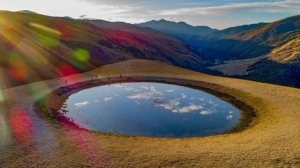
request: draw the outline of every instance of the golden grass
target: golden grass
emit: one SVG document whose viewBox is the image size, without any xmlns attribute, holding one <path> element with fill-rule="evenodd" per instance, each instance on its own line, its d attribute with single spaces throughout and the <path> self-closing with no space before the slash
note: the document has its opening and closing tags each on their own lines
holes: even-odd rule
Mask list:
<svg viewBox="0 0 300 168">
<path fill-rule="evenodd" d="M 279 62 L 285 63 L 286 62 L 292 61 L 298 58 L 300 54 L 300 48 L 299 50 L 300 44 L 300 38 L 296 38 L 292 40 L 281 46 L 274 49 L 268 56 L 272 60 Z"/>
<path fill-rule="evenodd" d="M 267 56 L 261 56 L 259 57 L 258 57 L 247 59 L 234 60 L 226 61 L 222 64 L 209 67 L 209 69 L 221 72 L 222 73 L 225 75 L 231 76 L 236 75 L 246 75 L 250 72 L 249 69 L 251 66 L 265 58 Z"/>
<path fill-rule="evenodd" d="M 69 127 L 56 122 L 50 122 L 33 109 L 33 103 L 43 96 L 64 85 L 57 80 L 50 80 L 4 90 L 3 92 L 6 102 L 1 104 L 2 115 L 7 117 L 15 112 L 17 106 L 23 106 L 26 111 L 31 118 L 33 125 L 32 136 L 25 141 L 20 141 L 17 136 L 12 134 L 10 143 L 0 146 L 0 164 L 4 167 L 27 167 L 31 166 L 40 167 L 156 167 L 300 167 L 300 124 L 299 120 L 300 116 L 299 106 L 300 98 L 300 91 L 297 89 L 236 79 L 211 76 L 186 70 L 154 61 L 136 60 L 124 62 L 105 66 L 81 75 L 87 79 L 91 76 L 99 75 L 101 77 L 122 75 L 133 79 L 155 77 L 171 78 L 178 83 L 197 85 L 233 96 L 251 106 L 256 110 L 258 117 L 253 125 L 241 132 L 200 138 L 188 138 L 178 139 L 156 138 L 134 137 L 111 135 L 99 133 L 94 133 Z M 40 86 L 39 95 L 33 100 L 29 88 Z M 58 104 L 60 100 L 47 99 L 47 103 Z M 186 80 L 193 81 L 188 84 Z M 75 78 L 70 76 L 65 79 Z M 48 89 L 41 87 L 46 85 Z M 1 141 L 6 139 L 0 137 Z"/>
</svg>

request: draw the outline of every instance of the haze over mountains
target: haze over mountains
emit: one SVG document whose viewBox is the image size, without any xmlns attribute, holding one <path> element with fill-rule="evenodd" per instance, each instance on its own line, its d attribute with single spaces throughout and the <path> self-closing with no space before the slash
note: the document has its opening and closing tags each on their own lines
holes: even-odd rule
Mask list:
<svg viewBox="0 0 300 168">
<path fill-rule="evenodd" d="M 163 32 L 174 36 L 178 38 L 187 44 L 195 48 L 199 48 L 201 46 L 199 42 L 199 38 L 206 35 L 207 34 L 217 31 L 217 29 L 214 29 L 207 26 L 193 26 L 188 24 L 184 22 L 176 22 L 168 21 L 164 19 L 156 21 L 154 20 L 148 22 L 137 24 L 138 26 L 143 27 L 151 28 L 151 29 Z"/>
<path fill-rule="evenodd" d="M 212 32 L 217 31 L 217 29 L 214 29 L 207 26 L 193 26 L 188 24 L 184 22 L 176 22 L 168 21 L 164 19 L 162 19 L 157 21 L 153 20 L 148 22 L 137 24 L 138 26 L 142 27 L 146 27 L 151 28 L 155 30 L 161 31 L 169 34 L 178 35 L 195 35 L 202 36 Z"/>
<path fill-rule="evenodd" d="M 291 17 L 271 23 L 260 23 L 233 27 L 222 30 L 218 30 L 205 26 L 192 26 L 182 22 L 172 22 L 164 20 L 154 21 L 135 25 L 119 22 L 110 22 L 99 20 L 78 20 L 66 17 L 52 17 L 41 15 L 28 11 L 14 12 L 0 11 L 0 52 L 1 56 L 0 63 L 1 67 L 2 87 L 14 86 L 41 80 L 64 76 L 79 72 L 84 72 L 103 65 L 131 59 L 145 59 L 158 60 L 189 69 L 202 72 L 236 77 L 295 87 L 300 87 L 300 48 L 300 16 Z"/>
<path fill-rule="evenodd" d="M 271 83 L 296 87 L 300 87 L 299 41 L 300 25 L 300 16 L 294 16 L 271 23 L 260 23 L 248 25 L 244 25 L 227 28 L 223 30 L 212 30 L 208 33 L 205 29 L 201 34 L 200 29 L 189 30 L 189 35 L 181 36 L 182 32 L 176 32 L 172 31 L 176 25 L 174 24 L 180 25 L 181 23 L 164 24 L 164 29 L 157 28 L 167 22 L 168 21 L 152 21 L 140 25 L 171 34 L 197 50 L 201 50 L 201 56 L 206 59 L 207 63 L 205 72 L 219 75 L 223 75 L 236 77 Z M 170 31 L 167 30 L 169 27 Z"/>
</svg>

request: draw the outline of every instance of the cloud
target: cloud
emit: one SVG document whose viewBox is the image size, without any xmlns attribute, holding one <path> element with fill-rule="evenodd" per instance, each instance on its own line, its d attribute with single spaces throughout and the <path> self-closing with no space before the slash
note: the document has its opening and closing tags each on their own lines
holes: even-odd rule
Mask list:
<svg viewBox="0 0 300 168">
<path fill-rule="evenodd" d="M 153 88 L 153 86 L 149 88 L 144 86 L 141 87 L 146 88 L 151 90 L 149 92 L 139 93 L 133 94 L 129 96 L 127 96 L 128 98 L 133 99 L 146 99 L 144 100 L 151 99 L 162 99 L 163 97 L 163 93 L 156 90 L 154 86 Z"/>
<path fill-rule="evenodd" d="M 215 112 L 211 110 L 204 110 L 199 113 L 202 115 L 209 115 Z"/>
<path fill-rule="evenodd" d="M 183 107 L 178 109 L 172 110 L 172 112 L 179 113 L 187 113 L 192 111 L 199 110 L 203 108 L 203 106 L 191 104 L 190 106 Z"/>
<path fill-rule="evenodd" d="M 165 92 L 170 92 L 168 93 L 174 92 L 174 89 L 170 90 L 165 90 Z"/>
<path fill-rule="evenodd" d="M 113 86 L 117 88 L 121 88 L 124 87 L 120 84 L 117 84 Z"/>
<path fill-rule="evenodd" d="M 141 86 L 141 88 L 145 89 L 149 89 L 149 87 L 145 86 Z"/>
<path fill-rule="evenodd" d="M 162 107 L 167 110 L 172 110 L 178 108 L 178 107 L 180 104 L 179 100 L 177 99 L 172 99 L 167 102 L 169 103 L 161 103 L 161 104 L 159 103 L 155 106 L 159 107 Z"/>
<path fill-rule="evenodd" d="M 252 10 L 263 12 L 289 12 L 293 11 L 298 13 L 300 9 L 300 2 L 295 0 L 284 0 L 286 1 L 274 2 L 257 2 L 235 3 L 230 3 L 218 6 L 199 7 L 195 7 L 181 8 L 168 10 L 164 10 L 159 14 L 166 15 L 209 15 L 219 15 L 225 12 L 239 11 Z"/>
<path fill-rule="evenodd" d="M 85 102 L 74 103 L 74 104 L 77 108 L 88 105 L 89 103 L 89 101 L 83 101 Z"/>
<path fill-rule="evenodd" d="M 134 89 L 132 88 L 125 88 L 126 91 L 130 91 Z"/>
<path fill-rule="evenodd" d="M 112 100 L 112 97 L 105 97 L 103 100 L 106 102 Z"/>
<path fill-rule="evenodd" d="M 231 120 L 233 117 L 233 115 L 230 115 L 226 116 L 227 121 L 228 120 Z"/>
<path fill-rule="evenodd" d="M 183 94 L 181 94 L 181 95 L 183 99 L 187 97 L 187 95 Z"/>
<path fill-rule="evenodd" d="M 55 0 L 49 1 L 23 0 L 15 0 L 18 2 L 10 1 L 1 4 L 2 9 L 16 11 L 26 9 L 34 11 L 43 14 L 54 16 L 69 16 L 77 19 L 81 15 L 86 15 L 86 18 L 92 18 L 133 23 L 138 23 L 152 20 L 169 19 L 172 21 L 184 21 L 193 25 L 207 25 L 212 27 L 223 28 L 263 21 L 268 22 L 280 19 L 289 16 L 299 14 L 300 8 L 300 0 L 245 0 L 241 1 L 235 0 L 224 0 L 220 1 L 204 0 L 199 1 L 191 0 L 170 0 L 158 1 L 136 0 L 130 0 L 126 1 L 122 0 L 68 0 L 61 1 Z M 68 10 L 66 10 L 65 6 L 69 6 Z M 233 17 L 235 19 L 229 19 Z"/>
</svg>

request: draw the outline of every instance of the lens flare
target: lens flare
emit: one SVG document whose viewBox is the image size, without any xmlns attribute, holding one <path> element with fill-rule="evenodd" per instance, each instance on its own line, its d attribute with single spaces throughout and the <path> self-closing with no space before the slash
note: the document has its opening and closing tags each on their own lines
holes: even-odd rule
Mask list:
<svg viewBox="0 0 300 168">
<path fill-rule="evenodd" d="M 11 112 L 10 119 L 11 126 L 13 134 L 15 135 L 18 140 L 22 143 L 27 143 L 33 138 L 32 136 L 33 128 L 33 124 L 30 117 L 29 117 L 27 113 L 24 109 L 19 107 L 20 108 L 18 108 Z"/>
<path fill-rule="evenodd" d="M 74 53 L 75 57 L 80 61 L 82 62 L 86 62 L 88 61 L 90 57 L 90 53 L 86 50 L 81 48 L 79 48 L 75 50 Z"/>
<path fill-rule="evenodd" d="M 72 26 L 68 25 L 70 24 L 64 21 L 59 21 L 55 23 L 55 25 L 56 29 L 57 29 L 62 33 L 61 38 L 64 39 L 68 39 L 72 38 L 74 33 L 72 29 Z"/>
<path fill-rule="evenodd" d="M 106 162 L 110 159 L 110 155 L 107 154 L 107 150 L 103 145 L 101 141 L 102 140 L 96 139 L 96 138 L 91 132 L 87 131 L 83 131 L 75 129 L 65 124 L 66 130 L 65 134 L 66 136 L 73 145 L 77 148 L 76 152 L 80 152 L 81 156 L 84 157 L 92 162 L 97 163 Z M 94 168 L 97 165 L 93 165 Z"/>
<path fill-rule="evenodd" d="M 28 73 L 27 66 L 25 64 L 19 57 L 16 53 L 12 53 L 10 56 L 8 63 L 9 65 L 9 70 L 10 74 L 15 80 L 20 81 L 25 81 L 27 77 Z"/>
<path fill-rule="evenodd" d="M 62 34 L 61 32 L 57 30 L 46 26 L 38 23 L 29 23 L 29 25 L 38 30 L 40 30 L 48 34 L 59 36 Z"/>
<path fill-rule="evenodd" d="M 0 28 L 1 30 L 4 26 L 4 19 L 2 18 L 0 18 Z"/>
<path fill-rule="evenodd" d="M 1 108 L 0 117 L 0 147 L 3 146 L 5 146 L 11 143 L 11 132 L 9 128 L 8 123 L 4 115 L 2 114 L 3 110 Z"/>
<path fill-rule="evenodd" d="M 74 68 L 71 66 L 67 64 L 61 64 L 58 69 L 58 74 L 61 76 L 67 76 L 78 73 L 78 71 Z"/>
<path fill-rule="evenodd" d="M 40 83 L 39 85 L 31 86 L 30 87 L 30 94 L 33 99 L 41 103 L 45 101 L 44 100 L 42 97 L 43 94 L 41 93 L 46 93 L 50 92 L 50 90 L 48 86 L 44 83 Z"/>
<path fill-rule="evenodd" d="M 48 27 L 44 25 L 36 23 L 29 23 L 29 24 L 35 31 L 33 32 L 35 36 L 35 39 L 41 44 L 45 47 L 53 47 L 59 45 L 60 40 L 59 42 L 60 37 L 62 34 L 61 32 L 53 28 Z"/>
<path fill-rule="evenodd" d="M 37 41 L 41 44 L 46 47 L 53 47 L 59 45 L 59 38 L 48 36 L 46 36 L 42 34 L 38 34 L 35 36 Z"/>
</svg>

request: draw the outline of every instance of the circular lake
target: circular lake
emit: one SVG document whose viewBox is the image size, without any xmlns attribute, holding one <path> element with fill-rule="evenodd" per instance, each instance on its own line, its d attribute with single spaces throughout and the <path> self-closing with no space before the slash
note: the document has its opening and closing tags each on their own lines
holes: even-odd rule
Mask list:
<svg viewBox="0 0 300 168">
<path fill-rule="evenodd" d="M 70 95 L 59 112 L 61 114 L 78 126 L 90 130 L 116 134 L 142 136 L 155 137 L 190 137 L 214 135 L 223 133 L 230 130 L 239 122 L 241 115 L 239 109 L 215 96 L 202 91 L 177 85 L 147 82 L 138 82 L 134 83 L 124 83 L 100 86 L 83 90 L 74 94 Z"/>
</svg>

